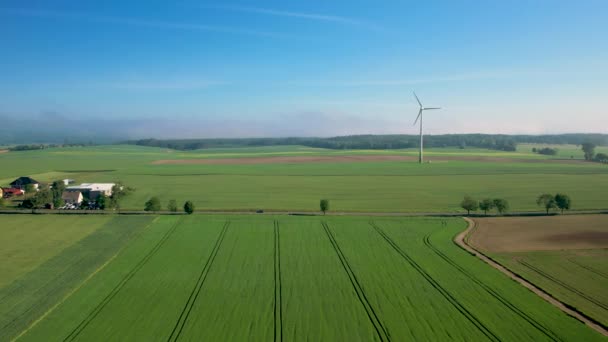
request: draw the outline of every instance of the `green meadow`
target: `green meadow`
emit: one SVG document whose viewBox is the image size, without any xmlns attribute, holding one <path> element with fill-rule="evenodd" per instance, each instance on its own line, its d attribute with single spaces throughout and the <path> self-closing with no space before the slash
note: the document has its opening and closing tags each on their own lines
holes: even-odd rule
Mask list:
<svg viewBox="0 0 608 342">
<path fill-rule="evenodd" d="M 67 247 L 41 258 L 47 260 L 0 288 L 0 340 L 34 341 L 47 340 L 82 341 L 121 340 L 169 341 L 183 340 L 398 341 L 408 340 L 497 341 L 601 341 L 601 336 L 455 245 L 451 238 L 464 229 L 465 223 L 462 219 L 420 218 L 217 215 L 166 216 L 116 216 Z M 17 215 L 13 220 L 29 226 L 53 224 L 55 217 L 47 215 Z M 75 240 L 73 227 L 85 224 L 75 215 L 53 230 Z M 14 261 L 9 257 L 0 260 L 3 268 Z M 23 247 L 33 253 L 37 246 Z M 4 238 L 5 230 L 0 228 L 0 237 Z"/>
<path fill-rule="evenodd" d="M 563 192 L 572 196 L 574 209 L 608 209 L 608 201 L 602 190 L 608 188 L 608 166 L 603 164 L 564 160 L 534 154 L 524 148 L 517 152 L 501 152 L 479 149 L 428 149 L 425 156 L 432 162 L 420 165 L 413 161 L 362 161 L 334 162 L 231 164 L 152 164 L 160 160 L 180 160 L 296 156 L 417 156 L 417 150 L 363 150 L 341 151 L 292 146 L 199 150 L 187 152 L 145 147 L 113 145 L 109 146 L 80 147 L 4 153 L 0 155 L 0 184 L 5 186 L 18 176 L 30 176 L 42 182 L 49 182 L 56 179 L 71 178 L 79 182 L 108 182 L 121 181 L 137 190 L 122 203 L 122 209 L 140 210 L 150 196 L 158 196 L 164 206 L 171 198 L 181 202 L 192 200 L 198 210 L 272 210 L 317 211 L 320 198 L 331 199 L 331 210 L 352 212 L 458 212 L 460 199 L 466 194 L 477 198 L 494 197 L 507 198 L 513 211 L 526 211 L 539 210 L 534 200 L 542 192 Z"/>
</svg>

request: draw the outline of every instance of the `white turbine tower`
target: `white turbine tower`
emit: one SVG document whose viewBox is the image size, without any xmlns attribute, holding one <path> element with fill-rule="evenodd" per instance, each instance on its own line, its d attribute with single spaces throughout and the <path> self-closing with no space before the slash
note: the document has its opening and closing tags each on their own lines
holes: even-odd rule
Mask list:
<svg viewBox="0 0 608 342">
<path fill-rule="evenodd" d="M 413 92 L 416 99 L 419 105 L 419 112 L 417 117 L 414 123 L 415 126 L 419 119 L 420 121 L 420 144 L 419 159 L 419 163 L 423 163 L 423 116 L 422 118 L 423 111 L 428 110 L 433 110 L 442 109 L 439 107 L 424 107 L 418 98 L 415 92 Z"/>
</svg>

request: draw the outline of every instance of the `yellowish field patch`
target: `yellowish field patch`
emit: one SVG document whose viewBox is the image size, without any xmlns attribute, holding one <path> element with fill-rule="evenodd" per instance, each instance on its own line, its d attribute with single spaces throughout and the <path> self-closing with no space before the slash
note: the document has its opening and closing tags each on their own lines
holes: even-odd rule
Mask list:
<svg viewBox="0 0 608 342">
<path fill-rule="evenodd" d="M 0 289 L 16 279 L 34 269 L 45 261 L 58 254 L 63 250 L 96 230 L 109 220 L 109 217 L 57 216 L 9 215 L 1 215 L 0 220 L 0 260 L 4 261 L 0 265 Z"/>
</svg>

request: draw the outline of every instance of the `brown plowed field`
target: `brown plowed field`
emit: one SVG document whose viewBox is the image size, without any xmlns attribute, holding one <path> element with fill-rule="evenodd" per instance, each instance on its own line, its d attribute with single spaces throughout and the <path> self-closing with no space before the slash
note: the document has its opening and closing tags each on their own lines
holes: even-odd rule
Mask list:
<svg viewBox="0 0 608 342">
<path fill-rule="evenodd" d="M 469 238 L 469 243 L 484 251 L 497 253 L 504 252 L 517 252 L 547 250 L 585 249 L 608 248 L 608 215 L 562 215 L 558 216 L 489 218 L 483 218 L 475 219 L 478 223 L 476 230 Z"/>
<path fill-rule="evenodd" d="M 3 153 L 7 153 L 10 151 L 8 150 L 0 150 L 0 154 Z"/>
<path fill-rule="evenodd" d="M 380 155 L 361 155 L 357 156 L 288 156 L 266 157 L 217 158 L 195 159 L 172 159 L 158 160 L 151 163 L 157 165 L 168 164 L 181 165 L 194 164 L 223 165 L 271 164 L 288 163 L 337 163 L 360 162 L 397 161 L 418 161 L 418 156 Z M 510 163 L 514 162 L 535 163 L 581 163 L 581 161 L 575 160 L 555 160 L 508 158 L 477 156 L 429 156 L 427 159 L 434 162 L 451 161 L 470 161 L 499 162 Z"/>
</svg>

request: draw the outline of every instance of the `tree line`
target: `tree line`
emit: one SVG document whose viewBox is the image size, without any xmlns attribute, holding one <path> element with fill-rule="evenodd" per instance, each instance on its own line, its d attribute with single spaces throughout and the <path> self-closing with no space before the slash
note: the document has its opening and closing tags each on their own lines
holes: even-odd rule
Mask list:
<svg viewBox="0 0 608 342">
<path fill-rule="evenodd" d="M 486 198 L 479 201 L 469 196 L 465 196 L 460 205 L 463 209 L 467 211 L 467 215 L 469 215 L 473 212 L 480 210 L 484 211 L 484 215 L 487 215 L 489 211 L 496 209 L 499 214 L 503 214 L 509 210 L 509 203 L 506 199 L 496 198 L 494 199 Z M 537 205 L 542 206 L 549 215 L 549 211 L 556 208 L 562 211 L 571 209 L 572 200 L 567 194 L 560 193 L 553 195 L 545 193 L 540 195 L 536 200 Z"/>
<path fill-rule="evenodd" d="M 320 148 L 335 149 L 398 149 L 419 147 L 419 135 L 352 135 L 346 136 L 322 138 L 316 137 L 307 138 L 297 137 L 271 138 L 227 138 L 205 139 L 171 139 L 167 140 L 155 139 L 130 140 L 123 143 L 135 145 L 166 148 L 178 150 L 190 150 L 212 148 L 257 147 L 264 146 L 297 145 Z M 456 147 L 461 148 L 472 147 L 506 151 L 515 151 L 518 143 L 553 144 L 569 144 L 580 145 L 586 142 L 591 142 L 596 145 L 608 145 L 608 135 L 600 134 L 573 134 L 551 135 L 515 135 L 469 134 L 449 134 L 445 135 L 425 135 L 425 147 Z"/>
<path fill-rule="evenodd" d="M 42 150 L 45 149 L 50 148 L 73 147 L 93 146 L 94 144 L 91 142 L 87 144 L 81 143 L 76 143 L 54 144 L 28 144 L 12 146 L 8 148 L 8 150 L 17 152 L 18 151 Z"/>
<path fill-rule="evenodd" d="M 151 212 L 157 212 L 162 210 L 162 206 L 159 198 L 155 196 L 146 201 L 144 207 L 144 211 Z M 195 209 L 193 202 L 189 201 L 186 201 L 183 206 L 183 209 L 186 214 L 192 214 Z M 177 201 L 172 199 L 168 202 L 167 206 L 167 210 L 174 213 L 178 212 Z"/>
</svg>

